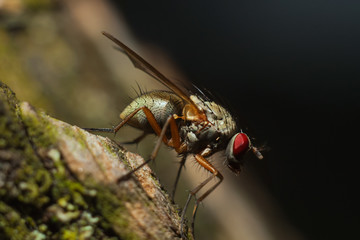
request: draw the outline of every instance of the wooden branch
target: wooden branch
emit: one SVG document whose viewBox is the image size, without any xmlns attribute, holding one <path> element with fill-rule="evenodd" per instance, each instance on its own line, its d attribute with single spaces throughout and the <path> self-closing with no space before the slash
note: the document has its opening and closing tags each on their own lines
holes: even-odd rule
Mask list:
<svg viewBox="0 0 360 240">
<path fill-rule="evenodd" d="M 34 108 L 28 102 L 19 102 L 12 91 L 0 81 L 0 239 L 24 239 L 28 238 L 45 239 L 147 239 L 180 239 L 180 221 L 178 208 L 173 204 L 159 183 L 151 169 L 147 166 L 136 172 L 133 177 L 128 180 L 117 183 L 118 179 L 130 170 L 144 161 L 139 155 L 128 152 L 123 148 L 107 138 L 91 134 L 79 128 L 53 118 Z"/>
</svg>

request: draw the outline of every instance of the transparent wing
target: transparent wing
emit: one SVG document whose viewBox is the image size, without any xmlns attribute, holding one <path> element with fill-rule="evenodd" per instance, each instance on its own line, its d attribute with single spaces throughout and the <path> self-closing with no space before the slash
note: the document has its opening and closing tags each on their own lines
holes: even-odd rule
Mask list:
<svg viewBox="0 0 360 240">
<path fill-rule="evenodd" d="M 103 36 L 104 35 L 111 40 L 120 47 L 120 50 L 127 55 L 134 65 L 137 68 L 141 70 L 149 75 L 164 85 L 180 97 L 185 101 L 191 104 L 197 109 L 200 111 L 198 108 L 186 93 L 166 77 L 154 67 L 140 56 L 132 50 L 119 40 L 110 34 L 106 32 L 102 32 Z"/>
</svg>

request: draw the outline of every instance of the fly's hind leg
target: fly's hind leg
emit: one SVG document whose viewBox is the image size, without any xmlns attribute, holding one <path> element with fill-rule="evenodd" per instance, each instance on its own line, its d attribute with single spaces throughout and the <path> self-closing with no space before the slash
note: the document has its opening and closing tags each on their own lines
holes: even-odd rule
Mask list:
<svg viewBox="0 0 360 240">
<path fill-rule="evenodd" d="M 185 219 L 185 214 L 187 210 L 188 206 L 190 202 L 193 197 L 195 198 L 195 203 L 192 215 L 192 224 L 191 222 L 193 236 L 195 236 L 194 233 L 194 227 L 195 219 L 198 207 L 198 206 L 210 193 L 214 191 L 217 186 L 223 181 L 223 177 L 221 173 L 206 160 L 202 155 L 196 153 L 195 157 L 196 161 L 203 167 L 211 173 L 213 174 L 207 178 L 191 191 L 190 192 L 181 215 L 181 232 L 182 236 L 184 235 L 183 228 L 184 223 Z M 198 198 L 196 198 L 196 194 L 208 183 L 213 179 L 215 178 L 215 177 L 219 179 L 219 181 L 211 187 L 204 193 Z"/>
<path fill-rule="evenodd" d="M 91 131 L 108 132 L 112 132 L 116 134 L 119 129 L 125 125 L 131 118 L 135 116 L 135 114 L 142 110 L 144 113 L 150 125 L 154 131 L 159 137 L 156 144 L 154 149 L 149 159 L 119 179 L 118 178 L 118 182 L 129 178 L 132 174 L 145 165 L 156 158 L 158 152 L 162 141 L 168 146 L 173 147 L 179 154 L 185 149 L 181 146 L 179 133 L 177 125 L 174 116 L 170 115 L 167 119 L 162 129 L 157 122 L 155 117 L 149 108 L 144 106 L 135 110 L 130 114 L 123 119 L 118 125 L 113 128 L 83 128 L 86 130 Z M 171 138 L 167 140 L 166 131 L 170 125 Z M 144 136 L 142 135 L 136 139 L 136 142 L 141 140 Z"/>
<path fill-rule="evenodd" d="M 161 131 L 161 127 L 160 127 L 151 111 L 147 107 L 143 106 L 145 107 L 141 107 L 135 110 L 127 116 L 117 125 L 112 128 L 83 128 L 84 130 L 91 131 L 104 132 L 108 132 L 116 134 L 129 120 L 135 116 L 135 114 L 142 110 L 143 111 L 151 126 L 157 135 L 160 135 Z"/>
<path fill-rule="evenodd" d="M 144 112 L 147 119 L 150 125 L 154 131 L 159 137 L 150 158 L 128 173 L 119 179 L 117 181 L 121 181 L 130 177 L 132 173 L 136 172 L 137 170 L 141 168 L 148 163 L 156 158 L 162 142 L 163 142 L 168 146 L 174 147 L 177 152 L 179 152 L 181 148 L 180 145 L 180 138 L 177 126 L 174 117 L 171 115 L 168 117 L 163 127 L 160 127 L 151 111 L 146 107 L 141 107 L 133 112 L 124 119 L 121 123 L 116 126 L 114 130 L 117 131 L 139 111 L 141 110 Z M 167 140 L 166 132 L 170 126 L 171 138 Z"/>
</svg>

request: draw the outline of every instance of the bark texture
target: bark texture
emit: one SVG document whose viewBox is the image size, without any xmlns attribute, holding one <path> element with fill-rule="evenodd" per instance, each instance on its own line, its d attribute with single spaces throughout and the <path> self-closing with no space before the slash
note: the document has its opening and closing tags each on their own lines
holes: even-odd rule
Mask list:
<svg viewBox="0 0 360 240">
<path fill-rule="evenodd" d="M 0 82 L 0 239 L 180 239 L 180 219 L 177 207 L 173 205 L 150 168 L 146 166 L 136 172 L 131 179 L 117 183 L 117 179 L 144 161 L 140 156 L 129 152 L 108 138 L 91 134 L 79 128 L 53 118 L 34 108 L 28 102 L 19 102 L 12 91 L 4 84 Z"/>
</svg>

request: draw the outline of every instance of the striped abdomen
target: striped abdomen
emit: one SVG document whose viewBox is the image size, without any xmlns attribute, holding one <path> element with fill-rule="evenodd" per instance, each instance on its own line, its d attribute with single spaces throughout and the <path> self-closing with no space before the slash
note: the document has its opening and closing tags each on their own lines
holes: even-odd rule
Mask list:
<svg viewBox="0 0 360 240">
<path fill-rule="evenodd" d="M 184 103 L 180 97 L 171 92 L 165 91 L 153 91 L 142 95 L 134 99 L 123 111 L 120 115 L 120 118 L 123 119 L 130 114 L 136 110 L 142 107 L 147 107 L 151 111 L 161 128 L 169 116 L 175 114 L 182 115 L 182 111 L 184 106 Z M 140 110 L 135 116 L 131 118 L 128 122 L 129 125 L 147 132 L 152 132 L 152 129 L 143 111 Z"/>
</svg>

